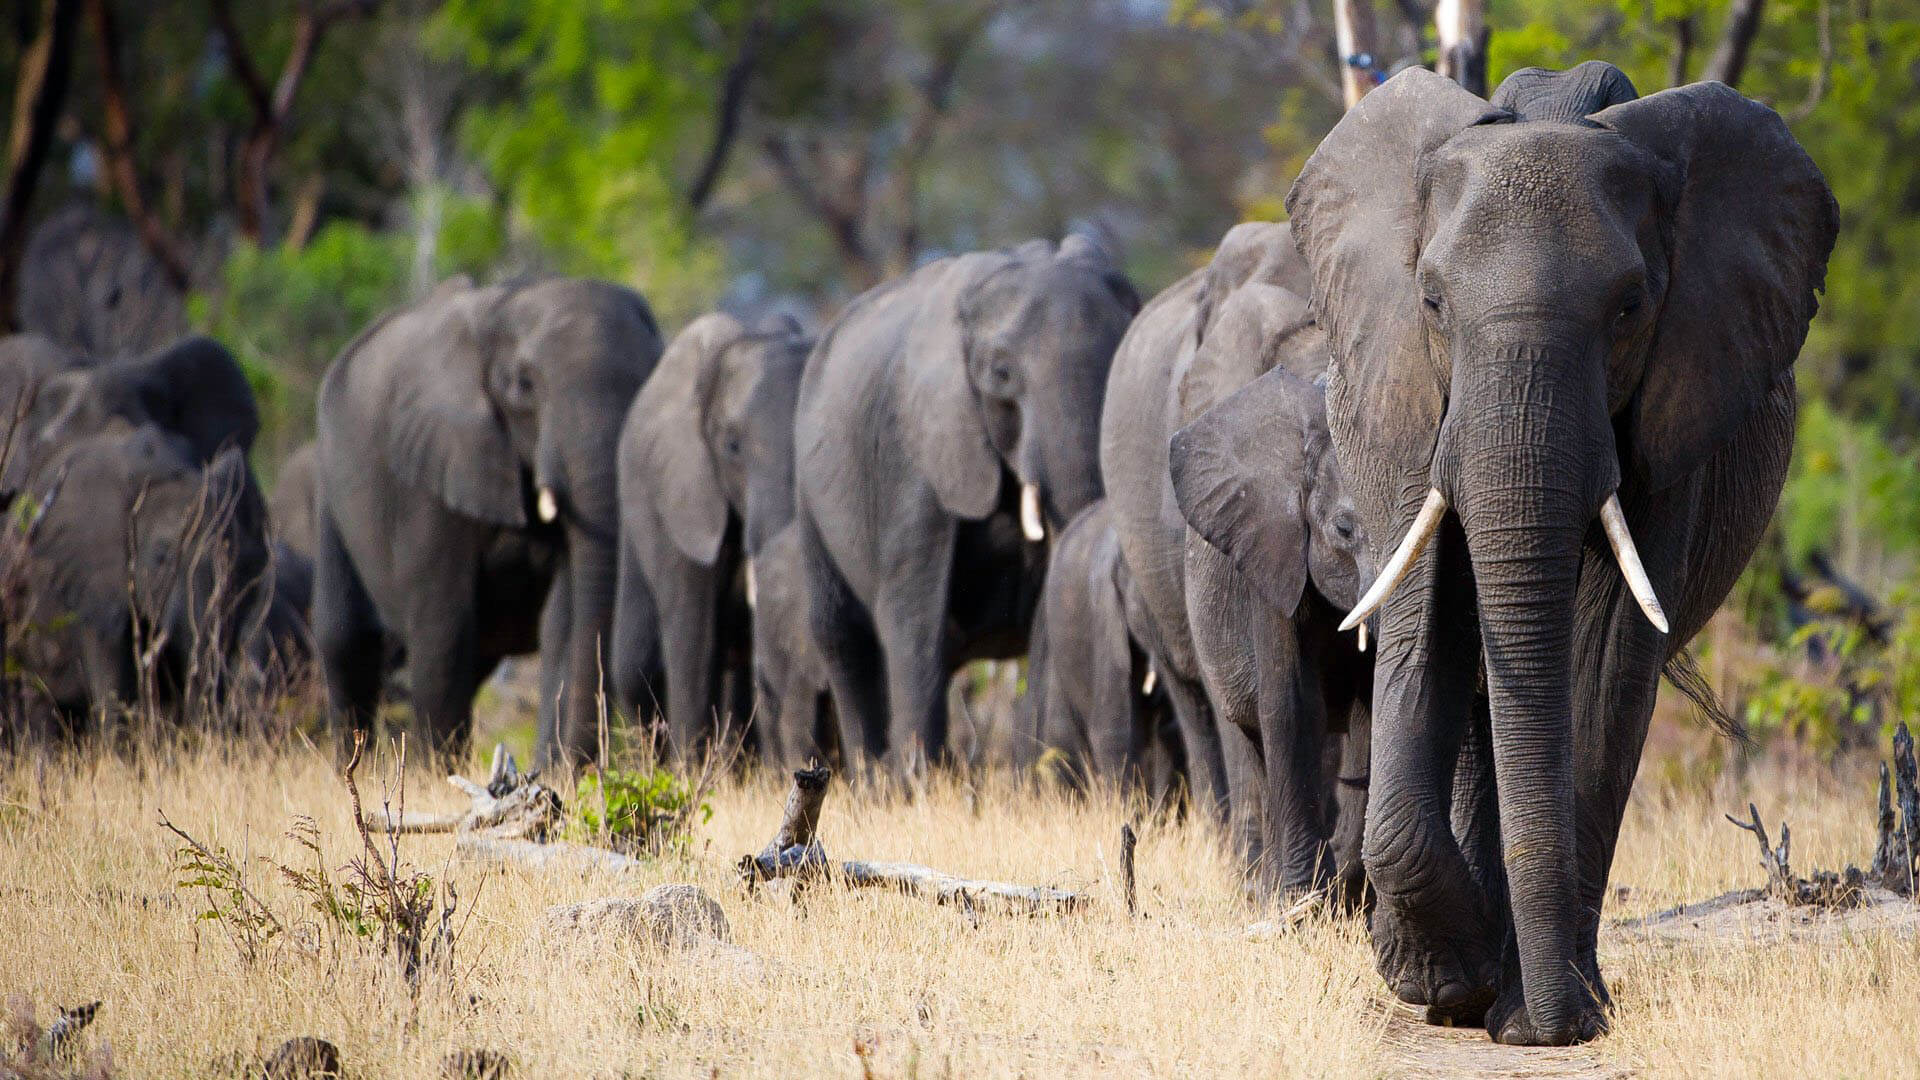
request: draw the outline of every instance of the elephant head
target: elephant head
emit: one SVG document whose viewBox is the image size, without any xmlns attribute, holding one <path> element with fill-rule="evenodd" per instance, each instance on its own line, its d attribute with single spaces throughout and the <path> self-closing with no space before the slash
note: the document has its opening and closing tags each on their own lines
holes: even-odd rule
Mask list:
<svg viewBox="0 0 1920 1080">
<path fill-rule="evenodd" d="M 948 511 L 965 518 L 985 518 L 997 505 L 1003 468 L 1022 484 L 1021 521 L 1028 540 L 1039 541 L 1103 493 L 1098 470 L 1098 426 L 1112 354 L 1140 305 L 1134 289 L 1094 243 L 1073 235 L 1057 247 L 1039 240 L 1009 251 L 972 253 L 953 259 L 936 286 L 932 309 L 908 331 L 909 371 L 897 409 L 906 417 L 907 453 Z"/>
<path fill-rule="evenodd" d="M 1327 430 L 1324 393 L 1318 387 L 1278 367 L 1235 392 L 1175 434 L 1170 445 L 1170 470 L 1176 499 L 1190 527 L 1234 563 L 1261 597 L 1289 619 L 1295 615 L 1309 583 L 1331 604 L 1344 611 L 1356 601 L 1367 536 L 1349 495 Z"/>
<path fill-rule="evenodd" d="M 14 377 L 5 380 L 18 386 L 6 396 L 17 401 L 24 392 L 24 421 L 7 471 L 9 480 L 19 480 L 53 450 L 99 432 L 116 420 L 135 426 L 149 423 L 184 439 L 195 461 L 208 465 L 225 446 L 249 451 L 259 431 L 260 421 L 252 389 L 238 363 L 225 348 L 208 337 L 192 336 L 145 356 L 100 362 L 61 350 L 42 339 L 24 336 L 11 339 L 5 360 Z"/>
<path fill-rule="evenodd" d="M 1807 331 L 1837 228 L 1837 208 L 1820 172 L 1773 111 L 1715 82 L 1636 97 L 1623 75 L 1597 64 L 1554 78 L 1527 72 L 1489 104 L 1436 74 L 1413 68 L 1394 77 L 1351 110 L 1312 155 L 1287 198 L 1297 242 L 1314 275 L 1316 312 L 1333 345 L 1328 394 L 1331 431 L 1376 545 L 1401 540 L 1351 619 L 1380 606 L 1404 576 L 1431 585 L 1434 560 L 1419 557 L 1444 520 L 1456 520 L 1476 603 L 1455 619 L 1478 620 L 1524 1003 L 1541 1039 L 1576 1038 L 1584 1023 L 1570 966 L 1575 858 L 1572 667 L 1579 571 L 1588 537 L 1611 544 L 1623 579 L 1652 625 L 1619 628 L 1648 649 L 1677 649 L 1718 603 L 1669 566 L 1653 581 L 1632 536 L 1691 524 L 1645 518 L 1630 528 L 1627 514 L 1692 477 L 1783 394 L 1790 416 L 1792 365 Z M 1388 605 L 1381 620 L 1383 665 L 1420 630 L 1420 600 Z M 1404 854 L 1376 848 L 1369 830 L 1369 867 Z M 1755 502 L 1777 498 L 1778 482 L 1753 484 Z"/>
<path fill-rule="evenodd" d="M 635 475 L 649 476 L 654 511 L 682 555 L 704 566 L 716 563 L 731 514 L 742 523 L 745 554 L 752 558 L 793 515 L 793 435 L 795 404 L 800 376 L 812 342 L 788 321 L 762 331 L 752 331 L 728 314 L 712 313 L 695 320 L 673 340 L 632 408 Z"/>
</svg>

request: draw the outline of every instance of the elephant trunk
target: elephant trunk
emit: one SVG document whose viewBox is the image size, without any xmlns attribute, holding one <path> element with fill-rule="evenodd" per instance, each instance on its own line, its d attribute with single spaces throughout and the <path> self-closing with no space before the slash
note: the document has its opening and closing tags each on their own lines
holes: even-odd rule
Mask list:
<svg viewBox="0 0 1920 1080">
<path fill-rule="evenodd" d="M 617 495 L 613 463 L 622 410 L 576 405 L 560 416 L 550 416 L 542 427 L 533 465 L 537 509 L 542 519 L 563 524 L 566 550 L 564 574 L 551 587 L 569 589 L 566 640 L 553 649 L 549 663 L 561 663 L 564 693 L 556 720 L 565 751 L 576 760 L 591 760 L 596 751 L 601 702 L 610 701 L 612 672 L 606 660 L 611 654 L 617 575 Z M 550 516 L 545 505 L 552 498 L 554 511 Z"/>
<path fill-rule="evenodd" d="M 1475 351 L 1456 370 L 1452 403 L 1436 454 L 1434 484 L 1459 515 L 1474 577 L 1489 701 L 1504 856 L 1528 1018 L 1539 1032 L 1559 1032 L 1577 1022 L 1579 988 L 1573 968 L 1577 873 L 1574 814 L 1572 660 L 1575 601 L 1585 538 L 1600 506 L 1617 487 L 1619 475 L 1600 364 L 1586 364 L 1584 352 L 1526 343 L 1506 343 Z"/>
</svg>

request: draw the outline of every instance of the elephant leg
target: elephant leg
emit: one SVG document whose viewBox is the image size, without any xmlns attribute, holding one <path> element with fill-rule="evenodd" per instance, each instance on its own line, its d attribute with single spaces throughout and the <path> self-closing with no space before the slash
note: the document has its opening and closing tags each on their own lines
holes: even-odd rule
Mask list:
<svg viewBox="0 0 1920 1080">
<path fill-rule="evenodd" d="M 886 705 L 880 647 L 868 616 L 835 566 L 811 522 L 806 522 L 801 531 L 802 562 L 810 599 L 807 611 L 809 632 L 820 653 L 835 707 L 845 771 L 849 774 L 864 772 L 886 749 Z"/>
<path fill-rule="evenodd" d="M 472 702 L 478 687 L 478 662 L 474 621 L 470 613 L 460 611 L 426 612 L 410 621 L 407 644 L 414 712 L 430 741 L 434 753 L 442 759 L 457 763 L 464 759 L 471 734 Z"/>
<path fill-rule="evenodd" d="M 715 703 L 716 675 L 716 611 L 718 586 L 713 569 L 676 559 L 671 573 L 658 576 L 652 583 L 659 606 L 661 642 L 667 687 L 667 715 L 673 752 L 685 761 L 696 758 L 716 731 Z"/>
<path fill-rule="evenodd" d="M 660 646 L 656 605 L 632 545 L 623 539 L 620 545 L 612 645 L 607 660 L 615 710 L 631 724 L 651 723 L 661 712 Z"/>
<path fill-rule="evenodd" d="M 942 762 L 947 754 L 948 730 L 947 691 L 949 676 L 944 637 L 950 575 L 955 541 L 954 529 L 949 526 L 907 558 L 895 563 L 875 602 L 875 624 L 884 657 L 887 688 L 889 765 L 897 779 L 909 775 L 922 763 L 930 765 Z"/>
<path fill-rule="evenodd" d="M 1450 818 L 1454 768 L 1473 709 L 1480 655 L 1478 635 L 1462 628 L 1454 613 L 1474 608 L 1473 581 L 1466 569 L 1466 540 L 1451 518 L 1381 611 L 1376 660 L 1369 801 L 1363 848 L 1365 866 L 1377 899 L 1371 926 L 1379 972 L 1402 1001 L 1426 1006 L 1429 1022 L 1479 1023 L 1493 999 L 1500 951 L 1499 927 L 1452 834 Z"/>
<path fill-rule="evenodd" d="M 610 644 L 617 575 L 614 543 L 585 536 L 582 529 L 570 528 L 566 556 L 550 584 L 550 591 L 568 593 L 568 627 L 555 648 L 542 648 L 542 665 L 564 669 L 556 726 L 565 753 L 574 760 L 589 760 L 598 756 L 603 715 L 611 723 L 611 700 L 606 658 Z"/>
<path fill-rule="evenodd" d="M 1250 899 L 1262 904 L 1275 897 L 1279 886 L 1278 853 L 1268 829 L 1266 806 L 1268 795 L 1261 748 L 1254 734 L 1234 723 L 1216 721 L 1227 781 L 1228 825 L 1230 843 L 1240 858 L 1243 887 Z"/>
<path fill-rule="evenodd" d="M 1332 881 L 1334 868 L 1329 840 L 1331 831 L 1326 802 L 1326 718 L 1321 673 L 1325 643 L 1302 633 L 1293 621 L 1272 613 L 1254 642 L 1260 673 L 1258 696 L 1259 730 L 1265 766 L 1265 822 L 1267 841 L 1282 895 L 1321 888 Z M 1308 643 L 1320 647 L 1307 652 Z"/>
<path fill-rule="evenodd" d="M 1339 737 L 1339 759 L 1334 778 L 1335 817 L 1332 841 L 1339 901 L 1345 910 L 1358 910 L 1370 903 L 1362 854 L 1362 844 L 1369 789 L 1368 775 L 1371 739 L 1370 687 L 1360 687 L 1365 692 L 1350 694 L 1346 704 L 1347 731 Z"/>
<path fill-rule="evenodd" d="M 568 728 L 565 706 L 567 672 L 565 664 L 554 662 L 554 655 L 564 650 L 572 634 L 572 593 L 565 585 L 566 576 L 563 567 L 549 589 L 542 610 L 539 631 L 540 650 L 539 697 L 537 704 L 537 730 L 535 760 L 543 765 L 557 765 L 565 758 L 568 765 L 575 765 L 591 758 L 592 750 L 587 750 L 587 757 L 575 757 L 572 752 L 574 735 Z"/>
<path fill-rule="evenodd" d="M 318 519 L 314 590 L 311 607 L 312 631 L 328 693 L 330 714 L 336 722 L 344 718 L 356 731 L 371 731 L 385 675 L 386 650 L 383 631 L 372 602 L 330 515 L 322 508 Z"/>
<path fill-rule="evenodd" d="M 1102 619 L 1107 625 L 1098 633 L 1089 676 L 1092 692 L 1091 710 L 1082 729 L 1086 731 L 1091 770 L 1116 785 L 1124 795 L 1143 789 L 1142 764 L 1148 734 L 1145 729 L 1146 715 L 1141 689 L 1144 672 L 1136 679 L 1136 656 L 1124 631 L 1124 616 L 1116 607 Z"/>
<path fill-rule="evenodd" d="M 1196 812 L 1210 822 L 1225 823 L 1229 811 L 1225 760 L 1213 713 L 1202 685 L 1197 681 L 1171 672 L 1163 660 L 1156 658 L 1153 669 L 1159 673 L 1159 682 L 1169 698 L 1183 748 L 1189 794 Z"/>
</svg>

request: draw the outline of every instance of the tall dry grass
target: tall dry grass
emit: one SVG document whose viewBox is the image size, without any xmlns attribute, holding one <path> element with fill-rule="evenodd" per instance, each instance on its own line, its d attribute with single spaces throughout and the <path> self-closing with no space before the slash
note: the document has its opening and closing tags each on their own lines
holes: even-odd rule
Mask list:
<svg viewBox="0 0 1920 1080">
<path fill-rule="evenodd" d="M 711 1076 L 1101 1076 L 1381 1076 L 1403 1071 L 1364 932 L 1352 920 L 1317 920 L 1276 941 L 1247 942 L 1240 929 L 1261 915 L 1246 901 L 1223 843 L 1194 824 L 1150 822 L 1140 830 L 1141 920 L 1119 912 L 1116 838 L 1127 809 L 1110 796 L 1079 800 L 994 778 L 938 781 L 917 801 L 829 794 L 821 832 L 831 854 L 921 861 L 960 873 L 1089 889 L 1095 908 L 1063 918 L 979 917 L 889 894 L 824 890 L 800 906 L 742 895 L 728 863 L 763 844 L 776 826 L 784 786 L 776 776 L 726 782 L 686 856 L 665 859 L 629 879 L 538 873 L 452 861 L 446 837 L 405 838 L 403 858 L 456 885 L 462 926 L 451 980 L 429 978 L 416 1001 L 388 958 L 333 934 L 263 859 L 303 865 L 305 854 L 284 832 L 299 815 L 311 816 L 335 867 L 359 848 L 330 750 L 207 741 L 194 748 L 14 759 L 0 771 L 0 993 L 26 994 L 40 1007 L 104 999 L 92 1036 L 110 1040 L 121 1077 L 214 1076 L 294 1035 L 319 1035 L 339 1044 L 355 1077 L 434 1077 L 448 1051 L 481 1047 L 510 1054 L 523 1077 Z M 1619 1006 L 1617 1029 L 1581 1059 L 1656 1076 L 1914 1075 L 1920 1060 L 1909 1022 L 1920 995 L 1920 949 L 1910 937 L 1874 933 L 1813 946 L 1730 940 L 1680 948 L 1608 929 L 1603 954 Z M 1751 839 L 1718 819 L 1748 795 L 1726 780 L 1712 792 L 1648 783 L 1634 801 L 1613 879 L 1629 891 L 1609 915 L 1633 915 L 1760 881 Z M 544 945 L 535 930 L 547 905 L 640 891 L 665 881 L 695 881 L 722 902 L 749 963 L 622 942 L 585 955 Z M 1840 780 L 1813 772 L 1768 776 L 1760 801 L 1769 821 L 1788 818 L 1802 867 L 1865 860 L 1871 844 L 1871 794 L 1863 771 Z M 294 928 L 249 964 L 216 922 L 196 921 L 203 895 L 175 887 L 174 839 L 155 824 L 158 810 L 199 838 L 245 857 L 251 887 Z M 410 809 L 456 809 L 462 800 L 440 780 L 414 768 L 404 785 Z M 372 802 L 394 787 L 391 756 L 363 766 L 362 790 Z"/>
</svg>

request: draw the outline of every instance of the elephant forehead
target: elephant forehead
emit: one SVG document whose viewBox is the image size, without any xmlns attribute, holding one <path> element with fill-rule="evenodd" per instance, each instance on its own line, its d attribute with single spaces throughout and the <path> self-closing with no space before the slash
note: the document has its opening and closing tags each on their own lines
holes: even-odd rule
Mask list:
<svg viewBox="0 0 1920 1080">
<path fill-rule="evenodd" d="M 1488 125 L 1467 129 L 1438 152 L 1429 166 L 1429 185 L 1436 197 L 1451 197 L 1462 205 L 1491 204 L 1508 212 L 1569 217 L 1616 205 L 1649 188 L 1650 164 L 1633 144 L 1609 130 L 1584 125 L 1540 122 L 1517 124 Z"/>
</svg>

